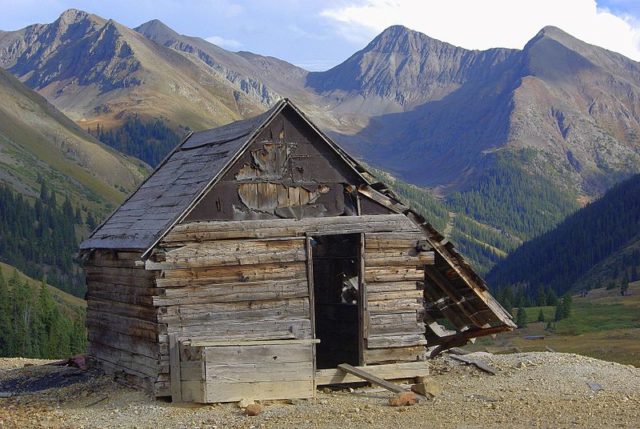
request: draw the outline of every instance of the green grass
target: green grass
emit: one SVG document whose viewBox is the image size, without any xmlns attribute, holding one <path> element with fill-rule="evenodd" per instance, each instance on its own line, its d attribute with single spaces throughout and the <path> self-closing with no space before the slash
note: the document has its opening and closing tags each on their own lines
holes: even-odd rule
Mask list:
<svg viewBox="0 0 640 429">
<path fill-rule="evenodd" d="M 555 333 L 559 335 L 579 335 L 592 332 L 605 331 L 616 329 L 635 328 L 640 328 L 640 307 L 630 306 L 632 305 L 598 303 L 586 301 L 579 301 L 580 297 L 576 297 L 577 302 L 573 304 L 571 317 L 560 321 L 555 322 Z M 538 318 L 539 312 L 542 308 L 546 324 L 547 321 L 554 321 L 555 311 L 555 307 L 548 306 L 546 307 L 529 307 L 525 308 L 528 324 L 536 323 Z"/>
<path fill-rule="evenodd" d="M 527 317 L 527 327 L 510 333 L 500 334 L 493 338 L 482 338 L 469 348 L 473 350 L 485 350 L 496 353 L 518 351 L 544 351 L 550 349 L 559 352 L 575 353 L 625 364 L 630 364 L 640 367 L 640 292 L 640 282 L 631 283 L 628 296 L 620 296 L 618 290 L 607 290 L 603 288 L 592 290 L 587 297 L 574 296 L 572 312 L 569 318 L 554 323 L 555 307 L 530 307 L 525 309 Z M 536 322 L 541 308 L 546 322 Z M 541 336 L 545 338 L 536 340 L 527 340 L 527 336 Z M 552 329 L 546 329 L 548 321 L 552 322 Z"/>
</svg>

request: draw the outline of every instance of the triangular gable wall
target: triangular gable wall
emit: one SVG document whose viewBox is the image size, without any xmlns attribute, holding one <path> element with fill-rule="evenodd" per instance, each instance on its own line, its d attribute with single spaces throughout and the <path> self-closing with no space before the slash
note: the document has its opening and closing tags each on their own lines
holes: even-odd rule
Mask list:
<svg viewBox="0 0 640 429">
<path fill-rule="evenodd" d="M 327 142 L 298 112 L 288 105 L 269 121 L 225 173 L 190 211 L 183 222 L 214 220 L 231 220 L 320 217 L 365 214 L 391 214 L 389 209 L 363 196 L 359 205 L 356 189 L 366 183 L 362 176 L 337 153 Z"/>
</svg>

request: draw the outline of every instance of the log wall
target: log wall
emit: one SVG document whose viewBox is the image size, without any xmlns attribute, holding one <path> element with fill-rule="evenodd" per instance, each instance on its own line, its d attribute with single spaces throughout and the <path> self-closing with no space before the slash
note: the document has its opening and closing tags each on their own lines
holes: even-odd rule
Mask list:
<svg viewBox="0 0 640 429">
<path fill-rule="evenodd" d="M 366 299 L 364 306 L 364 336 L 365 340 L 364 363 L 370 364 L 389 362 L 424 360 L 425 356 L 425 327 L 423 321 L 423 302 L 424 266 L 433 263 L 433 252 L 419 250 L 424 237 L 418 232 L 383 232 L 365 234 L 364 271 L 364 284 Z"/>
<path fill-rule="evenodd" d="M 170 335 L 175 335 L 179 341 L 196 338 L 200 341 L 244 341 L 303 340 L 313 338 L 306 260 L 306 243 L 302 237 L 284 237 L 263 239 L 241 238 L 206 240 L 193 240 L 183 237 L 180 242 L 168 241 L 161 244 L 163 251 L 157 250 L 146 264 L 148 269 L 159 269 L 161 273 L 156 282 L 158 288 L 164 292 L 153 299 L 160 327 L 160 344 L 168 344 Z M 242 372 L 245 363 L 231 360 L 225 370 L 231 373 L 235 370 Z M 207 394 L 205 402 L 216 402 L 224 397 Z M 168 360 L 168 346 L 161 357 Z M 310 355 L 307 364 L 312 366 L 314 358 Z M 193 385 L 195 380 L 183 380 Z M 204 392 L 214 392 L 210 389 Z"/>
<path fill-rule="evenodd" d="M 128 380 L 149 390 L 153 391 L 167 383 L 167 376 L 158 377 L 158 374 L 168 374 L 168 360 L 161 358 L 166 352 L 166 345 L 158 342 L 159 327 L 156 312 L 153 306 L 153 299 L 162 292 L 155 287 L 155 273 L 135 263 L 140 260 L 141 253 L 97 250 L 85 264 L 87 287 L 87 313 L 86 322 L 88 330 L 88 354 L 98 359 L 107 372 L 124 374 Z"/>
</svg>

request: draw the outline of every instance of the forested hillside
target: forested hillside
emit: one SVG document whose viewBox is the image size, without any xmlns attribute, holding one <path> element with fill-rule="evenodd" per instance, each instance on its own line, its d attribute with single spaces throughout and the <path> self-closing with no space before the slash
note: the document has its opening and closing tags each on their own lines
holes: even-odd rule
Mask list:
<svg viewBox="0 0 640 429">
<path fill-rule="evenodd" d="M 601 198 L 570 216 L 554 229 L 522 245 L 488 273 L 486 280 L 497 289 L 518 285 L 526 290 L 528 295 L 532 296 L 541 284 L 547 285 L 560 295 L 569 290 L 605 286 L 609 287 L 638 279 L 638 270 L 640 266 L 640 175 L 636 175 L 612 188 Z"/>
<path fill-rule="evenodd" d="M 96 227 L 96 220 L 91 212 L 84 212 L 79 206 L 73 207 L 68 197 L 60 204 L 55 192 L 50 190 L 44 180 L 40 178 L 41 192 L 33 203 L 21 195 L 15 193 L 5 185 L 0 185 L 0 260 L 14 266 L 34 278 L 42 278 L 46 275 L 48 283 L 77 296 L 85 296 L 84 278 L 78 265 L 72 259 L 77 251 L 80 232 Z"/>
<path fill-rule="evenodd" d="M 184 129 L 180 135 L 168 126 L 164 120 L 158 119 L 147 121 L 141 120 L 138 115 L 132 115 L 127 117 L 122 126 L 112 129 L 106 130 L 99 123 L 93 128 L 89 127 L 87 131 L 103 143 L 125 154 L 133 156 L 145 162 L 153 167 L 157 166 L 164 158 L 180 141 L 182 134 L 186 134 L 189 129 Z"/>
<path fill-rule="evenodd" d="M 545 232 L 559 223 L 569 214 L 577 209 L 577 203 L 569 195 L 546 182 L 530 177 L 523 171 L 515 168 L 516 162 L 508 156 L 501 156 L 495 167 L 487 170 L 477 186 L 465 191 L 455 193 L 447 197 L 439 198 L 427 190 L 404 182 L 380 170 L 368 167 L 374 174 L 387 184 L 407 203 L 415 210 L 420 213 L 438 230 L 444 233 L 479 272 L 485 273 L 525 241 Z"/>
<path fill-rule="evenodd" d="M 15 270 L 8 274 L 0 265 L 0 356 L 16 356 L 42 358 L 57 358 L 85 352 L 86 346 L 86 336 L 84 324 L 85 312 L 83 307 L 73 302 L 72 297 L 67 297 L 65 303 L 60 297 L 61 293 L 54 295 L 51 287 L 42 282 L 38 283 Z"/>
</svg>

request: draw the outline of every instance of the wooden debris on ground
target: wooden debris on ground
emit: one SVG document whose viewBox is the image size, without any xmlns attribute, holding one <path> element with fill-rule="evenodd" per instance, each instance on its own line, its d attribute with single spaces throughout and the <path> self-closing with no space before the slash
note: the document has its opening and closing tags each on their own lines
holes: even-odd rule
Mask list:
<svg viewBox="0 0 640 429">
<path fill-rule="evenodd" d="M 451 355 L 449 357 L 452 359 L 462 362 L 466 364 L 470 364 L 475 366 L 479 369 L 492 375 L 497 375 L 497 370 L 485 363 L 465 356 Z"/>
<path fill-rule="evenodd" d="M 359 368 L 356 368 L 348 364 L 344 363 L 339 365 L 338 364 L 338 368 L 345 372 L 346 372 L 361 378 L 369 383 L 377 385 L 383 387 L 388 390 L 395 393 L 402 393 L 408 390 L 396 384 L 387 381 L 374 375 Z"/>
</svg>

